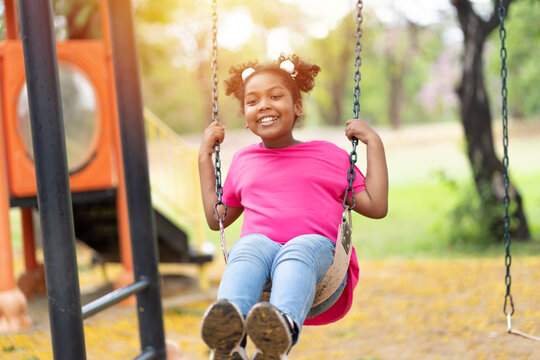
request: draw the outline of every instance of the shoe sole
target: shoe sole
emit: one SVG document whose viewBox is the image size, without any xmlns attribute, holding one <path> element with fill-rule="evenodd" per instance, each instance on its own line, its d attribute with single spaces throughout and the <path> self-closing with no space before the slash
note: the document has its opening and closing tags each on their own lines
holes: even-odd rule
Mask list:
<svg viewBox="0 0 540 360">
<path fill-rule="evenodd" d="M 261 302 L 254 306 L 248 315 L 246 322 L 246 328 L 248 335 L 258 349 L 253 355 L 252 360 L 282 360 L 286 359 L 286 355 L 292 344 L 292 337 L 286 321 L 278 310 L 267 302 Z"/>
<path fill-rule="evenodd" d="M 201 328 L 202 339 L 212 351 L 212 355 L 211 360 L 233 360 L 242 358 L 236 351 L 239 344 L 244 336 L 244 321 L 241 313 L 237 306 L 226 300 L 220 300 L 212 305 L 204 315 Z"/>
</svg>

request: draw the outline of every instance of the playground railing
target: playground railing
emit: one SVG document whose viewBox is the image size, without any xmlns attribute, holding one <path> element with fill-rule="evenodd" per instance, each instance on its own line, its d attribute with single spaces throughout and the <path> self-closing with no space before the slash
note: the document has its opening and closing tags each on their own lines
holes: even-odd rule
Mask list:
<svg viewBox="0 0 540 360">
<path fill-rule="evenodd" d="M 179 135 L 148 109 L 144 109 L 144 115 L 146 126 L 146 130 L 152 198 L 153 205 L 172 222 L 182 229 L 186 230 L 190 238 L 194 239 L 194 245 L 200 252 L 204 239 L 204 216 L 201 198 L 197 164 L 198 152 L 197 147 L 188 143 Z"/>
</svg>

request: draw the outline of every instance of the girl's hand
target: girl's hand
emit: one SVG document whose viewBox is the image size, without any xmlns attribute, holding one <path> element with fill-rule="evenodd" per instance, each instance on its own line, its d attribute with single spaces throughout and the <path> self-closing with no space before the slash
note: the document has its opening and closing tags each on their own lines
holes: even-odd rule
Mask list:
<svg viewBox="0 0 540 360">
<path fill-rule="evenodd" d="M 363 119 L 352 119 L 347 121 L 345 130 L 346 136 L 350 139 L 354 137 L 366 145 L 366 165 L 365 190 L 355 194 L 356 206 L 354 210 L 361 214 L 371 218 L 381 218 L 387 215 L 388 207 L 388 174 L 384 146 L 381 138 Z M 352 204 L 351 200 L 348 204 Z"/>
<path fill-rule="evenodd" d="M 200 150 L 201 153 L 212 155 L 214 150 L 214 146 L 217 141 L 220 145 L 223 141 L 225 136 L 225 128 L 220 122 L 214 121 L 204 130 L 203 137 Z"/>
<path fill-rule="evenodd" d="M 345 129 L 345 133 L 349 140 L 351 140 L 353 136 L 363 143 L 367 145 L 371 138 L 378 138 L 379 136 L 364 120 L 360 119 L 351 119 L 347 121 Z"/>
</svg>

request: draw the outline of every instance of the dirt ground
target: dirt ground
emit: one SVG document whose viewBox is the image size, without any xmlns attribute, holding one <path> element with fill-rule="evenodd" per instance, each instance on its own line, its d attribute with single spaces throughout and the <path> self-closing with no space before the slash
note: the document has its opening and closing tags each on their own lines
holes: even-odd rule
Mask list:
<svg viewBox="0 0 540 360">
<path fill-rule="evenodd" d="M 347 317 L 334 324 L 317 327 L 305 327 L 299 342 L 290 354 L 289 359 L 304 360 L 329 359 L 343 360 L 442 359 L 540 359 L 540 343 L 506 333 L 506 318 L 502 311 L 504 296 L 504 260 L 498 259 L 407 260 L 361 261 L 360 281 L 355 293 L 355 302 Z M 223 265 L 217 262 L 208 270 L 212 285 L 208 291 L 199 291 L 195 277 L 166 276 L 163 285 L 166 338 L 179 345 L 186 360 L 208 359 L 208 352 L 199 336 L 200 321 L 205 309 L 215 297 L 215 288 Z M 87 320 L 85 324 L 85 335 L 88 359 L 131 359 L 137 355 L 139 346 L 136 314 L 133 308 L 116 306 Z M 537 275 L 540 271 L 540 257 L 514 258 L 513 269 L 513 290 L 516 312 L 512 319 L 514 328 L 540 337 L 540 294 Z M 18 360 L 52 359 L 46 309 L 48 304 L 43 296 L 30 300 L 30 313 L 36 324 L 32 330 L 0 337 L 0 358 Z M 96 292 L 87 293 L 84 276 L 96 276 L 97 270 L 87 272 L 80 280 L 86 298 Z"/>
</svg>

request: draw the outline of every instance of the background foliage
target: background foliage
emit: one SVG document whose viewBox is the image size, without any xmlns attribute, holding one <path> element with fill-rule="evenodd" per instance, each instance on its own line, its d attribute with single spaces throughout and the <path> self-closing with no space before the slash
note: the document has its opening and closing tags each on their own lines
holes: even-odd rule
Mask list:
<svg viewBox="0 0 540 360">
<path fill-rule="evenodd" d="M 460 42 L 449 38 L 449 28 L 455 27 L 455 20 L 424 25 L 416 25 L 404 17 L 398 22 L 390 24 L 380 21 L 372 10 L 366 6 L 363 37 L 362 92 L 362 115 L 373 123 L 398 127 L 402 124 L 421 123 L 456 120 L 457 99 L 454 93 L 459 73 Z M 209 121 L 211 34 L 210 5 L 202 6 L 186 0 L 168 0 L 160 3 L 159 7 L 147 0 L 137 0 L 136 5 L 137 25 L 146 104 L 181 134 L 201 131 Z M 271 29 L 287 27 L 291 33 L 294 52 L 322 67 L 315 89 L 307 100 L 308 115 L 305 121 L 307 125 L 335 125 L 344 122 L 351 114 L 353 72 L 354 30 L 355 25 L 352 14 L 347 16 L 323 39 L 306 36 L 303 25 L 311 20 L 291 4 L 263 1 L 254 6 L 238 0 L 220 3 L 220 19 L 239 10 L 245 11 L 253 20 L 255 28 L 247 42 L 236 49 L 219 48 L 220 80 L 227 78 L 227 71 L 230 66 L 254 59 L 266 60 L 266 40 Z M 540 112 L 540 89 L 534 85 L 540 74 L 538 69 L 540 34 L 535 22 L 540 11 L 538 2 L 522 0 L 514 3 L 507 20 L 508 32 L 510 107 L 513 115 L 520 118 L 536 118 Z M 489 83 L 494 113 L 498 113 L 499 70 L 498 33 L 494 33 L 487 47 Z M 237 104 L 232 99 L 220 96 L 222 116 L 229 127 L 242 126 Z M 391 117 L 393 105 L 399 108 Z M 389 120 L 398 117 L 397 124 Z"/>
</svg>

